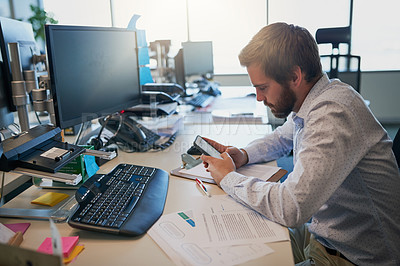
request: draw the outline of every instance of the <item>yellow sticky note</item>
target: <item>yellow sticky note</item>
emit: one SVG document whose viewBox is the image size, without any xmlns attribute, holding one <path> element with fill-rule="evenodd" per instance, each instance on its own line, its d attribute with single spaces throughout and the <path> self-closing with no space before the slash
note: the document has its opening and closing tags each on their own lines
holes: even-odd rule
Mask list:
<svg viewBox="0 0 400 266">
<path fill-rule="evenodd" d="M 63 258 L 64 265 L 65 264 L 67 264 L 71 262 L 81 253 L 84 248 L 84 246 L 82 245 L 77 245 L 71 253 L 68 258 Z"/>
<path fill-rule="evenodd" d="M 48 206 L 52 207 L 59 203 L 65 199 L 69 197 L 69 195 L 64 193 L 49 192 L 39 197 L 32 201 L 31 202 L 32 204 L 36 204 Z"/>
</svg>

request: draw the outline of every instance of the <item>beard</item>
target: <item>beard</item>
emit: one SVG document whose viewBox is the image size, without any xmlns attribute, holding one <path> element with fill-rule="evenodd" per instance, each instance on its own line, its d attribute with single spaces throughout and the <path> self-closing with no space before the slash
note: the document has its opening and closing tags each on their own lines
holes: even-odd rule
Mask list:
<svg viewBox="0 0 400 266">
<path fill-rule="evenodd" d="M 286 118 L 292 111 L 296 102 L 297 98 L 294 92 L 289 86 L 283 84 L 280 96 L 276 104 L 271 104 L 265 101 L 264 100 L 264 104 L 270 108 L 274 116 L 278 118 Z"/>
</svg>

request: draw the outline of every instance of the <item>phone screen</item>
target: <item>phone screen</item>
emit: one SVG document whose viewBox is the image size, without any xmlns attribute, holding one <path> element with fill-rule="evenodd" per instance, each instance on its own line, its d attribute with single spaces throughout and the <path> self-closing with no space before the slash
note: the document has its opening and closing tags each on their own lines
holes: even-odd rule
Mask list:
<svg viewBox="0 0 400 266">
<path fill-rule="evenodd" d="M 212 146 L 200 136 L 197 136 L 195 140 L 194 144 L 203 154 L 211 156 L 217 158 L 222 158 L 219 152 Z"/>
</svg>

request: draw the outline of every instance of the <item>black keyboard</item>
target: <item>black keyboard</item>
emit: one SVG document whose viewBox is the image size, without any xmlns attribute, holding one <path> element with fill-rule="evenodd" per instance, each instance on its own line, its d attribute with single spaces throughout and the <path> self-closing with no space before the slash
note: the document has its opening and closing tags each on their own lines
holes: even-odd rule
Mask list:
<svg viewBox="0 0 400 266">
<path fill-rule="evenodd" d="M 190 105 L 197 107 L 202 107 L 202 108 L 207 106 L 213 101 L 215 97 L 214 96 L 202 93 L 201 93 L 199 94 L 198 94 L 188 101 L 187 104 Z"/>
<path fill-rule="evenodd" d="M 108 233 L 135 236 L 142 235 L 156 222 L 163 212 L 168 188 L 169 174 L 165 171 L 160 169 L 149 167 L 127 164 L 119 164 L 110 173 L 102 175 L 97 174 L 86 181 L 77 191 L 75 196 L 79 206 L 69 220 L 68 223 L 71 227 L 82 229 Z"/>
</svg>

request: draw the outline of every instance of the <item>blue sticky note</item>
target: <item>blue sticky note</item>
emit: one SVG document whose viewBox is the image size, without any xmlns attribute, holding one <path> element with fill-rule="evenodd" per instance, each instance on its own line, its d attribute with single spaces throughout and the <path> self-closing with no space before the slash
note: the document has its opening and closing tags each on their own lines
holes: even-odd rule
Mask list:
<svg viewBox="0 0 400 266">
<path fill-rule="evenodd" d="M 148 83 L 154 83 L 153 79 L 151 75 L 151 72 L 149 67 L 140 67 L 139 69 L 140 85 L 142 85 Z"/>
<path fill-rule="evenodd" d="M 139 64 L 140 66 L 144 66 L 150 64 L 149 51 L 148 47 L 140 47 L 142 48 L 138 48 L 138 58 Z"/>
<path fill-rule="evenodd" d="M 138 47 L 148 47 L 148 45 L 146 39 L 146 35 L 145 30 L 136 30 L 137 38 L 137 43 Z"/>
<path fill-rule="evenodd" d="M 89 178 L 95 174 L 99 170 L 99 166 L 97 165 L 95 161 L 95 157 L 91 155 L 85 155 L 84 158 L 85 168 Z"/>
</svg>

